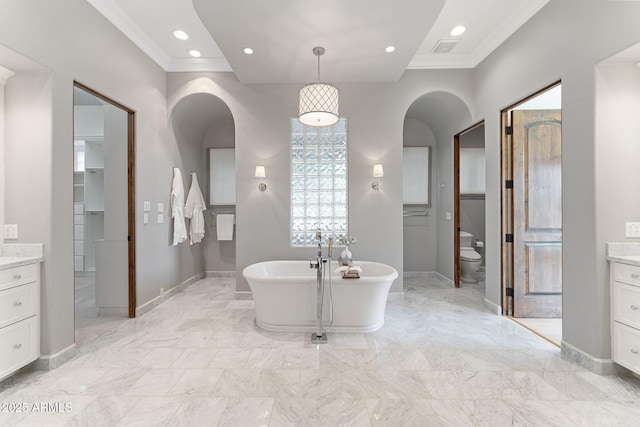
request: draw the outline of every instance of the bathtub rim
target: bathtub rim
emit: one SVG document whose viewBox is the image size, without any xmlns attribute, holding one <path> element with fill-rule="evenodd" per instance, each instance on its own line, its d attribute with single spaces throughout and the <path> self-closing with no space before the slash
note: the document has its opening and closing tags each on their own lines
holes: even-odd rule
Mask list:
<svg viewBox="0 0 640 427">
<path fill-rule="evenodd" d="M 275 263 L 294 263 L 299 264 L 308 263 L 308 260 L 266 260 L 253 263 L 245 267 L 242 271 L 242 276 L 249 282 L 250 279 L 259 280 L 277 280 L 281 282 L 291 282 L 310 279 L 315 280 L 313 275 L 306 276 L 274 274 L 258 274 L 251 271 L 253 269 L 257 269 L 261 265 Z M 364 260 L 353 263 L 356 267 L 361 263 L 366 263 L 380 266 L 391 270 L 388 274 L 373 276 L 367 276 L 365 270 L 360 278 L 356 279 L 343 279 L 340 274 L 331 269 L 331 280 L 337 279 L 341 280 L 358 281 L 365 281 L 363 282 L 382 280 L 389 280 L 393 283 L 399 276 L 397 269 L 387 264 L 375 261 L 369 261 Z M 332 260 L 332 262 L 337 262 L 337 260 Z"/>
</svg>

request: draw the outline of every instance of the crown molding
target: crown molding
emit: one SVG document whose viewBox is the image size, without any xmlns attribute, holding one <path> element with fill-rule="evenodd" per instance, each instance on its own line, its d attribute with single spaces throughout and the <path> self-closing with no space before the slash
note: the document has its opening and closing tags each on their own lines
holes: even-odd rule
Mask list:
<svg viewBox="0 0 640 427">
<path fill-rule="evenodd" d="M 7 80 L 15 74 L 16 73 L 4 67 L 0 66 L 0 86 L 4 86 Z"/>
<path fill-rule="evenodd" d="M 151 39 L 134 21 L 130 19 L 114 1 L 106 0 L 87 0 L 87 1 L 147 55 L 162 68 L 167 71 L 169 65 L 170 59 L 169 55 L 154 42 Z"/>
</svg>

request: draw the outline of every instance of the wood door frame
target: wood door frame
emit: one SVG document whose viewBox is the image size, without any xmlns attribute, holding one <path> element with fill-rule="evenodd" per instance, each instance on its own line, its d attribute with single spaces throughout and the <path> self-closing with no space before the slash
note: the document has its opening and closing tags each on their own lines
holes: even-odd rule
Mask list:
<svg viewBox="0 0 640 427">
<path fill-rule="evenodd" d="M 460 191 L 460 137 L 478 127 L 486 125 L 484 119 L 454 135 L 453 142 L 453 159 L 454 181 L 453 187 L 454 193 L 454 220 L 453 224 L 454 244 L 454 284 L 456 288 L 460 288 L 460 278 L 461 274 L 460 267 Z"/>
<path fill-rule="evenodd" d="M 501 193 L 501 226 L 500 243 L 501 254 L 500 258 L 501 262 L 501 288 L 500 293 L 502 312 L 503 315 L 513 316 L 513 299 L 514 273 L 513 262 L 514 258 L 513 249 L 513 244 L 506 241 L 506 235 L 514 232 L 513 224 L 514 210 L 513 196 L 511 191 L 507 191 L 506 184 L 506 180 L 513 180 L 512 166 L 513 162 L 513 155 L 511 147 L 511 135 L 508 135 L 506 131 L 508 125 L 510 125 L 510 111 L 522 104 L 563 83 L 560 79 L 554 82 L 510 105 L 501 110 L 500 130 L 501 138 L 501 163 L 500 167 L 501 173 L 500 189 Z M 510 296 L 506 295 L 509 291 Z"/>
<path fill-rule="evenodd" d="M 135 112 L 131 109 L 120 103 L 79 82 L 74 80 L 74 86 L 126 112 L 127 116 L 127 178 L 128 188 L 127 192 L 128 204 L 128 311 L 129 318 L 136 318 L 136 277 L 135 236 Z"/>
</svg>

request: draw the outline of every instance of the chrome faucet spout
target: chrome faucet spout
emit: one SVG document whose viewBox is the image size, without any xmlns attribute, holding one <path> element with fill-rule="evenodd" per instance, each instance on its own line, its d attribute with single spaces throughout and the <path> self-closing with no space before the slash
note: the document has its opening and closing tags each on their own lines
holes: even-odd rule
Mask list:
<svg viewBox="0 0 640 427">
<path fill-rule="evenodd" d="M 321 230 L 319 229 L 317 229 L 316 233 L 316 237 L 318 240 L 318 249 L 317 253 L 318 261 L 321 265 L 322 262 L 322 245 L 321 241 L 322 237 Z"/>
</svg>

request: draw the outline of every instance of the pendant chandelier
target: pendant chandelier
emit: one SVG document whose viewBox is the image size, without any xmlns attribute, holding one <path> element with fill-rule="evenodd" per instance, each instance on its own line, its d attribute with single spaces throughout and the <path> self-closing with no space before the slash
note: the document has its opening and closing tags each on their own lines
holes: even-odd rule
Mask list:
<svg viewBox="0 0 640 427">
<path fill-rule="evenodd" d="M 325 83 L 320 83 L 320 56 L 324 54 L 325 50 L 323 47 L 315 47 L 312 52 L 318 57 L 318 82 L 305 85 L 299 92 L 299 121 L 305 125 L 316 127 L 322 127 L 334 125 L 339 121 L 339 91 L 335 86 Z"/>
</svg>

